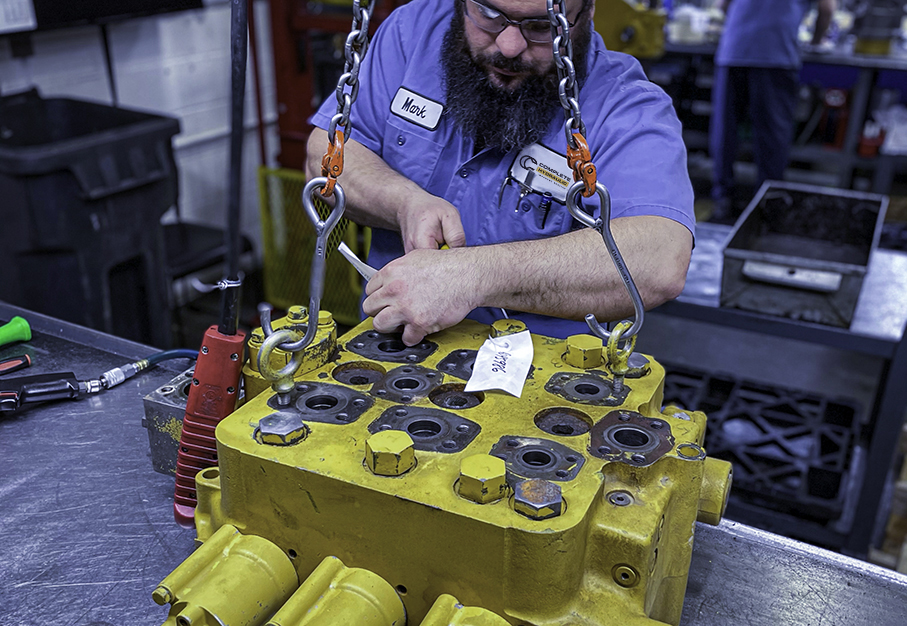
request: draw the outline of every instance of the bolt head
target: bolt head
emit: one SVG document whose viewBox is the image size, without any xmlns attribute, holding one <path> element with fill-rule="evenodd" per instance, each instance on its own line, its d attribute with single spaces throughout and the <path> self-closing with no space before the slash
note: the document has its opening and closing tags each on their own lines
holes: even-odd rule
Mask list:
<svg viewBox="0 0 907 626">
<path fill-rule="evenodd" d="M 487 454 L 479 454 L 463 458 L 460 464 L 460 476 L 457 486 L 458 494 L 464 498 L 480 504 L 486 504 L 500 500 L 507 493 L 506 470 L 506 465 L 503 459 Z"/>
<path fill-rule="evenodd" d="M 415 464 L 415 454 L 414 443 L 410 435 L 404 431 L 394 430 L 384 430 L 370 436 L 366 441 L 366 447 L 365 460 L 368 467 L 374 474 L 384 476 L 399 476 L 410 470 Z"/>
<path fill-rule="evenodd" d="M 302 421 L 301 416 L 294 413 L 285 413 L 277 412 L 260 419 L 256 434 L 256 438 L 263 444 L 283 446 L 294 444 L 304 439 L 308 433 L 308 428 Z"/>
<path fill-rule="evenodd" d="M 567 350 L 564 358 L 567 363 L 575 368 L 588 369 L 600 366 L 603 362 L 602 353 L 603 345 L 602 340 L 597 337 L 585 334 L 581 334 L 569 336 L 566 340 L 566 344 Z"/>
<path fill-rule="evenodd" d="M 514 489 L 514 510 L 533 520 L 542 520 L 558 516 L 564 511 L 564 505 L 560 486 L 553 482 L 541 479 L 531 479 L 518 482 Z"/>
<path fill-rule="evenodd" d="M 518 333 L 527 330 L 526 324 L 521 321 L 510 319 L 501 319 L 492 323 L 492 332 L 495 337 L 499 337 Z"/>
<path fill-rule="evenodd" d="M 324 326 L 330 325 L 334 322 L 332 314 L 328 311 L 321 310 L 323 311 L 319 311 L 318 318 L 318 326 Z"/>
<path fill-rule="evenodd" d="M 289 307 L 287 314 L 287 319 L 291 321 L 301 321 L 307 318 L 307 311 L 305 307 L 297 305 Z"/>
</svg>

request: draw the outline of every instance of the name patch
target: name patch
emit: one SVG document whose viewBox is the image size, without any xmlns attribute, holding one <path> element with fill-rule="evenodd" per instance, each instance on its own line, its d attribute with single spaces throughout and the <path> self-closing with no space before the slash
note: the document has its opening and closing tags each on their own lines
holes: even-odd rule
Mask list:
<svg viewBox="0 0 907 626">
<path fill-rule="evenodd" d="M 567 162 L 566 156 L 558 153 L 541 144 L 531 144 L 519 152 L 510 169 L 510 177 L 530 189 L 541 194 L 550 193 L 553 198 L 561 202 L 565 202 L 568 188 L 573 182 L 573 176 Z"/>
<path fill-rule="evenodd" d="M 444 109 L 443 105 L 402 87 L 397 92 L 391 104 L 391 112 L 400 117 L 429 130 L 436 130 Z"/>
</svg>

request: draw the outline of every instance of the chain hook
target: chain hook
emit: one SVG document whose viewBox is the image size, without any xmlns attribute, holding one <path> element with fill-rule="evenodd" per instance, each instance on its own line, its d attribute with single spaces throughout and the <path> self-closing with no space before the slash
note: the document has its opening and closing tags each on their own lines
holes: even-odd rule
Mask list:
<svg viewBox="0 0 907 626">
<path fill-rule="evenodd" d="M 568 141 L 567 150 L 568 165 L 572 170 L 574 174 L 574 180 L 578 182 L 582 181 L 584 185 L 583 194 L 584 197 L 590 197 L 595 194 L 597 182 L 597 172 L 596 167 L 592 161 L 590 151 L 586 140 L 582 133 L 569 133 L 573 142 Z"/>
<path fill-rule="evenodd" d="M 606 247 L 630 297 L 634 310 L 634 322 L 627 332 L 622 335 L 626 338 L 634 337 L 642 326 L 644 315 L 644 306 L 638 290 L 628 270 L 611 232 L 610 226 L 611 203 L 609 190 L 600 183 L 596 183 L 595 189 L 601 203 L 600 217 L 595 219 L 577 206 L 576 201 L 576 196 L 584 187 L 583 181 L 577 181 L 572 184 L 567 193 L 566 203 L 569 211 L 574 218 L 584 225 L 597 231 L 602 237 Z M 585 318 L 591 332 L 606 342 L 611 333 L 600 324 L 592 313 Z"/>
<path fill-rule="evenodd" d="M 321 191 L 321 196 L 327 198 L 333 195 L 337 179 L 343 171 L 344 159 L 344 130 L 340 129 L 336 129 L 333 139 L 329 143 L 328 149 L 322 160 L 322 177 L 326 178 L 326 183 Z"/>
</svg>

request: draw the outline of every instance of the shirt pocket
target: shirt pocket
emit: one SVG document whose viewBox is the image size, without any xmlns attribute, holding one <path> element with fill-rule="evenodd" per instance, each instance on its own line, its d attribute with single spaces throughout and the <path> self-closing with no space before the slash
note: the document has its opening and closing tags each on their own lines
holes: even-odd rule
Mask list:
<svg viewBox="0 0 907 626">
<path fill-rule="evenodd" d="M 559 235 L 568 232 L 572 220 L 565 205 L 537 192 L 531 192 L 521 197 L 519 186 L 514 183 L 504 184 L 499 205 L 485 220 L 485 232 L 494 233 L 494 240 L 487 243 L 537 239 Z"/>
<path fill-rule="evenodd" d="M 443 146 L 439 132 L 424 129 L 390 114 L 387 120 L 384 136 L 382 159 L 393 169 L 426 190 L 439 161 Z"/>
</svg>

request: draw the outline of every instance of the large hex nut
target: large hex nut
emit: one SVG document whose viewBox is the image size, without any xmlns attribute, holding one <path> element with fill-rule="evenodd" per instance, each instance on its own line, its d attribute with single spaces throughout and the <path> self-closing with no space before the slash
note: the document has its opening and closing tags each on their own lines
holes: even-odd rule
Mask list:
<svg viewBox="0 0 907 626">
<path fill-rule="evenodd" d="M 264 444 L 284 446 L 293 444 L 305 438 L 308 433 L 308 428 L 302 421 L 299 415 L 292 413 L 283 413 L 277 412 L 260 419 L 256 435 L 257 440 Z"/>
<path fill-rule="evenodd" d="M 464 498 L 480 504 L 486 504 L 502 499 L 507 492 L 506 465 L 503 459 L 486 454 L 478 454 L 462 459 L 460 466 L 460 475 L 457 487 L 458 494 Z"/>
<path fill-rule="evenodd" d="M 514 510 L 533 520 L 542 520 L 558 516 L 564 511 L 564 505 L 560 486 L 553 482 L 541 479 L 529 479 L 517 483 L 514 490 Z"/>
<path fill-rule="evenodd" d="M 407 432 L 396 430 L 385 430 L 371 435 L 366 441 L 365 463 L 374 474 L 384 476 L 399 476 L 410 470 L 415 464 L 415 453 L 413 440 Z"/>
<path fill-rule="evenodd" d="M 602 353 L 603 347 L 602 340 L 597 337 L 585 334 L 571 335 L 566 340 L 566 348 L 565 361 L 571 366 L 582 369 L 588 369 L 600 366 L 603 361 Z"/>
</svg>

